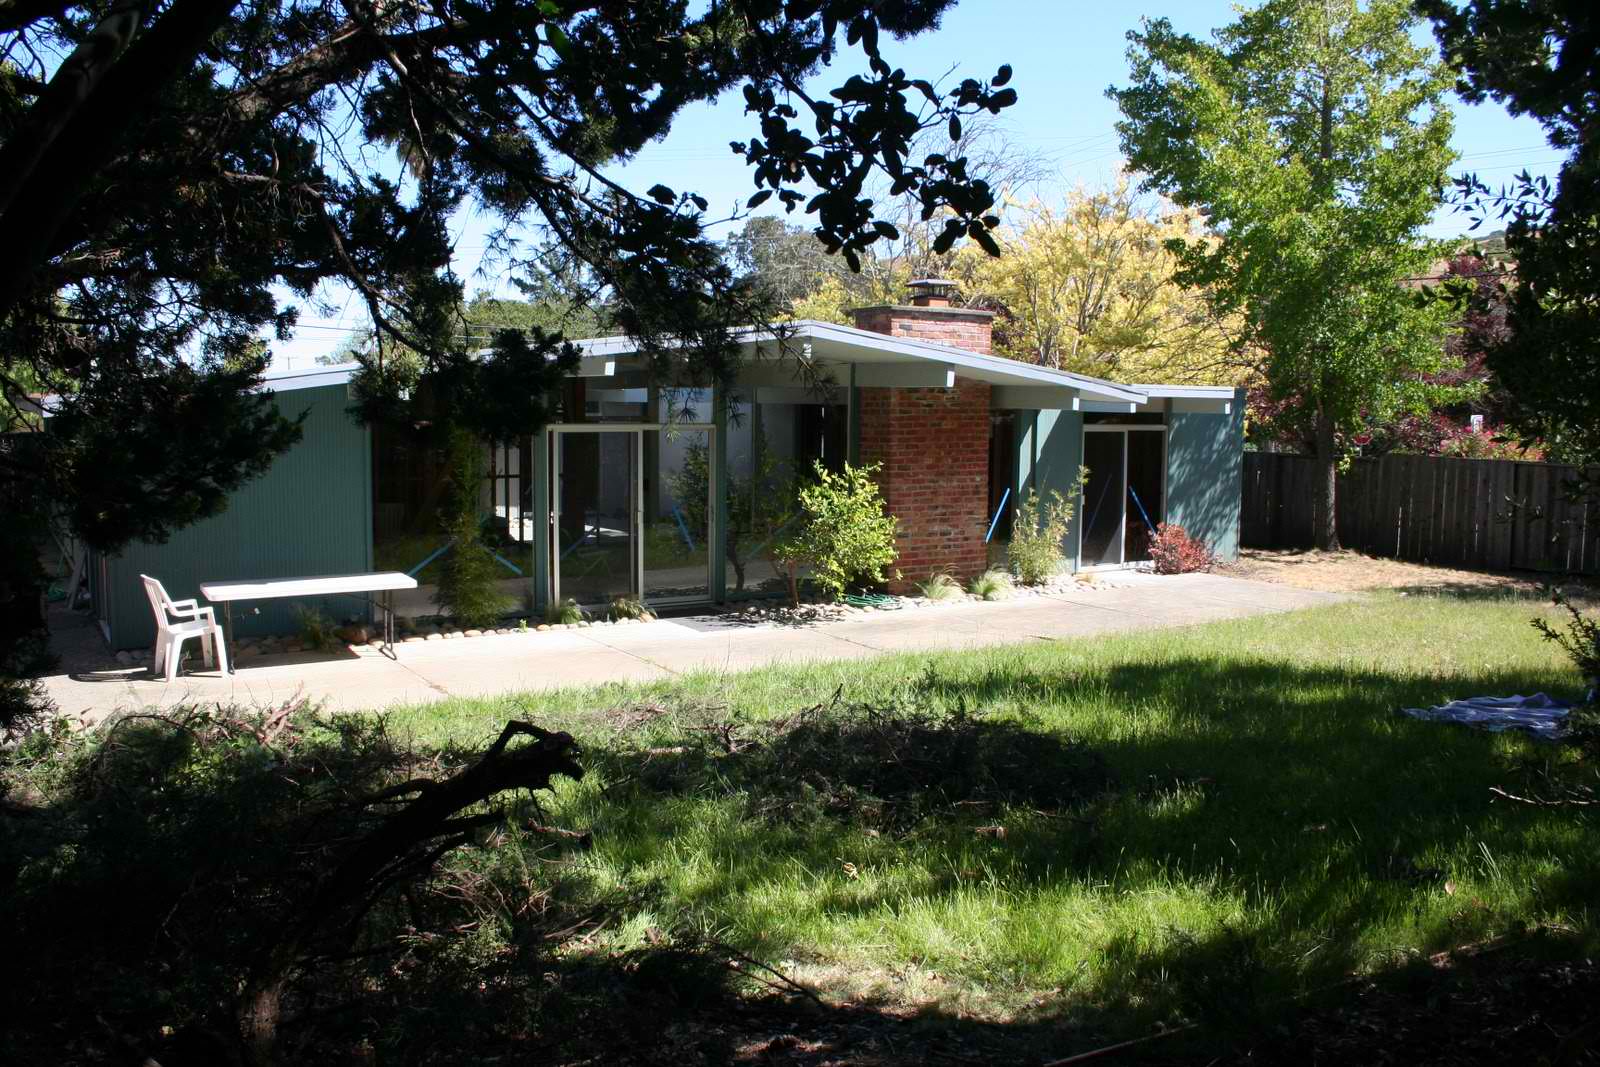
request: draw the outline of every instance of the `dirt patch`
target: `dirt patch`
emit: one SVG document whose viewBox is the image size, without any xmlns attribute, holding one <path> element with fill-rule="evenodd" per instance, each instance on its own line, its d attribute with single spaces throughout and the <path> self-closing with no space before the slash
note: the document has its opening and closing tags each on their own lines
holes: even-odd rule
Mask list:
<svg viewBox="0 0 1600 1067">
<path fill-rule="evenodd" d="M 1357 592 L 1382 589 L 1471 593 L 1478 595 L 1540 595 L 1546 584 L 1559 577 L 1529 572 L 1480 572 L 1371 556 L 1352 551 L 1282 550 L 1243 549 L 1237 562 L 1217 566 L 1216 573 L 1328 592 Z"/>
</svg>

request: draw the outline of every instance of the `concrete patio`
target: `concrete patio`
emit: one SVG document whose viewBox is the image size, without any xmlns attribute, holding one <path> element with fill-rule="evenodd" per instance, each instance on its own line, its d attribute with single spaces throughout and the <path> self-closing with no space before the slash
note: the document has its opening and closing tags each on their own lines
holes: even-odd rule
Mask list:
<svg viewBox="0 0 1600 1067">
<path fill-rule="evenodd" d="M 45 678 L 47 689 L 64 714 L 95 721 L 116 710 L 198 702 L 273 705 L 301 694 L 334 710 L 380 709 L 464 697 L 587 686 L 616 681 L 651 681 L 697 671 L 734 672 L 774 664 L 866 658 L 891 653 L 1001 645 L 1195 624 L 1324 605 L 1348 599 L 1342 595 L 1207 574 L 1162 577 L 1119 571 L 1089 586 L 989 603 L 933 604 L 806 626 L 737 623 L 709 615 L 626 625 L 509 634 L 401 644 L 393 661 L 374 649 L 247 658 L 232 677 L 208 671 L 183 675 L 170 686 L 141 667 L 64 673 Z"/>
</svg>

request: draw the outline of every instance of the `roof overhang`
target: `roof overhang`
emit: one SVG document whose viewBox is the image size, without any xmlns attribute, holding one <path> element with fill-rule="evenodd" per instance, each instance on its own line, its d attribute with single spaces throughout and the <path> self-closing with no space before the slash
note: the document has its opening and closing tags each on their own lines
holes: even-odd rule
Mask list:
<svg viewBox="0 0 1600 1067">
<path fill-rule="evenodd" d="M 735 333 L 745 357 L 735 384 L 752 389 L 813 390 L 834 386 L 953 388 L 959 378 L 990 385 L 992 407 L 1002 409 L 1098 411 L 1185 410 L 1231 413 L 1235 393 L 1231 387 L 1148 384 L 1128 385 L 920 340 L 812 320 L 800 320 L 775 329 L 748 328 Z M 573 341 L 583 353 L 573 377 L 614 378 L 644 368 L 637 341 L 624 335 Z M 266 374 L 262 388 L 281 391 L 347 383 L 359 365 L 349 363 Z"/>
</svg>

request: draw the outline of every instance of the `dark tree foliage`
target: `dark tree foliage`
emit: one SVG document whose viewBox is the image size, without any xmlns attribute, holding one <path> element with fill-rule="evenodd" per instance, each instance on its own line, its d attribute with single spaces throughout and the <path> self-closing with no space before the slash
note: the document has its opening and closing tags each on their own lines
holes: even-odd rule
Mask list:
<svg viewBox="0 0 1600 1067">
<path fill-rule="evenodd" d="M 291 1 L 274 5 L 188 0 L 0 0 L 0 407 L 17 408 L 28 391 L 57 394 L 60 413 L 42 456 L 0 449 L 0 516 L 26 498 L 56 501 L 90 544 L 109 549 L 136 538 L 157 539 L 224 506 L 225 496 L 295 441 L 299 427 L 253 387 L 265 365 L 261 331 L 287 336 L 298 315 L 282 294 L 311 301 L 325 282 L 346 286 L 364 301 L 378 342 L 362 353 L 359 413 L 415 426 L 424 397 L 428 419 L 492 437 L 537 427 L 547 391 L 577 355 L 558 333 L 497 334 L 489 349 L 462 328 L 463 284 L 451 271 L 450 216 L 466 204 L 496 217 L 504 265 L 521 270 L 513 230 L 532 226 L 593 288 L 613 328 L 636 337 L 657 374 L 715 381 L 731 370 L 731 328 L 762 316 L 762 302 L 741 286 L 703 229 L 708 202 L 691 190 L 625 188 L 604 172 L 664 135 L 684 108 L 742 87 L 755 135 L 731 147 L 753 170 L 752 208 L 771 197 L 812 217 L 821 246 L 855 266 L 865 249 L 896 232 L 866 192 L 885 180 L 895 197 L 917 196 L 926 218 L 947 218 L 940 241 L 970 236 L 991 250 L 993 192 L 956 157 L 910 158 L 917 133 L 1011 105 L 1010 71 L 940 89 L 891 65 L 880 42 L 929 30 L 953 0 L 727 0 L 709 5 L 621 0 Z M 808 78 L 845 52 L 858 53 L 867 66 L 823 99 L 806 93 Z"/>
<path fill-rule="evenodd" d="M 1543 439 L 1560 458 L 1588 463 L 1600 457 L 1600 268 L 1600 7 L 1555 0 L 1419 0 L 1417 7 L 1434 20 L 1438 39 L 1448 58 L 1462 71 L 1459 89 L 1469 101 L 1497 100 L 1515 114 L 1532 116 L 1544 126 L 1551 145 L 1568 153 L 1555 183 L 1521 173 L 1510 185 L 1494 191 L 1470 174 L 1459 183 L 1458 197 L 1474 209 L 1479 223 L 1491 217 L 1505 220 L 1507 250 L 1516 263 L 1504 337 L 1488 349 L 1488 364 L 1513 399 L 1512 419 L 1523 435 Z"/>
</svg>

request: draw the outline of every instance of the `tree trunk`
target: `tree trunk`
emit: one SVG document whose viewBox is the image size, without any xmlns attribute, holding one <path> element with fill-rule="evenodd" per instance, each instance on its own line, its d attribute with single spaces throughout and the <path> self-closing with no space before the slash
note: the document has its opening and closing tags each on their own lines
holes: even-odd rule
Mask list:
<svg viewBox="0 0 1600 1067">
<path fill-rule="evenodd" d="M 1338 460 L 1334 420 L 1325 407 L 1319 407 L 1315 429 L 1317 470 L 1314 530 L 1315 547 L 1325 551 L 1337 551 L 1341 548 L 1337 528 L 1337 488 L 1336 483 Z"/>
<path fill-rule="evenodd" d="M 281 1015 L 284 981 L 281 973 L 260 984 L 253 983 L 245 991 L 239 1013 L 239 1023 L 247 1063 L 254 1067 L 271 1067 L 278 1062 L 277 1049 L 278 1027 Z"/>
</svg>

